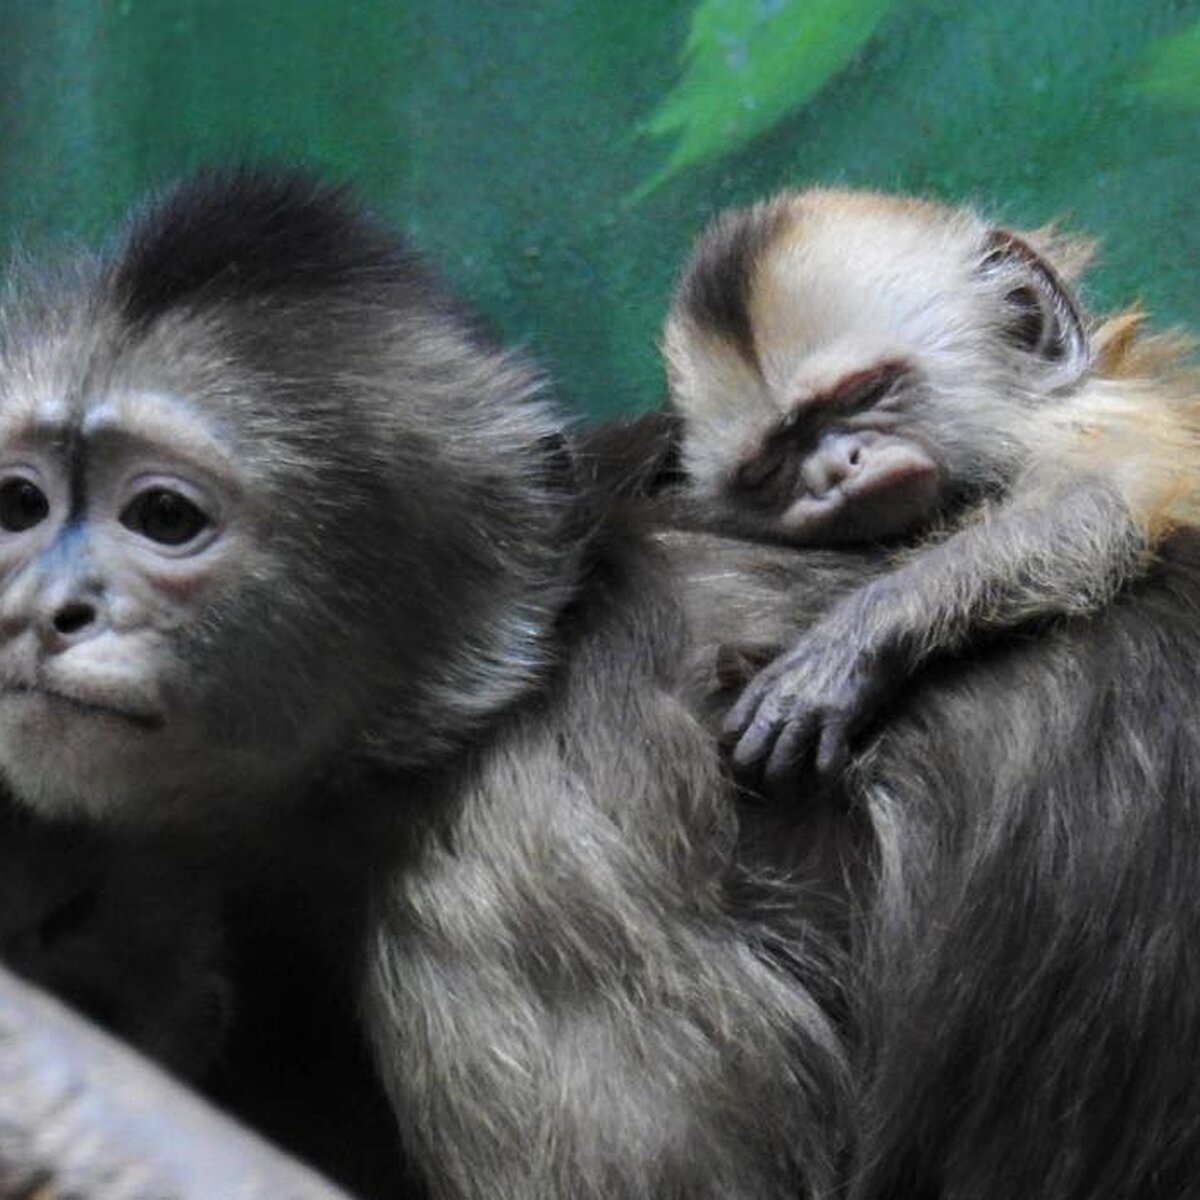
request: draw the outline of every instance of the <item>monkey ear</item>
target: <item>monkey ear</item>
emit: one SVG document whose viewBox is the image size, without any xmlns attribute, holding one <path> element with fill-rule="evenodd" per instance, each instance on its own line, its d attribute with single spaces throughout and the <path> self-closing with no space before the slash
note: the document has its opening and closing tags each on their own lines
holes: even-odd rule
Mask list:
<svg viewBox="0 0 1200 1200">
<path fill-rule="evenodd" d="M 1054 372 L 1053 386 L 1060 387 L 1074 383 L 1089 366 L 1091 353 L 1083 316 L 1072 293 L 1048 262 L 1020 237 L 1008 230 L 994 229 L 987 235 L 981 269 L 986 276 L 1002 276 L 1005 286 L 1003 301 L 1005 306 L 1004 335 L 1013 346 L 1043 362 Z"/>
</svg>

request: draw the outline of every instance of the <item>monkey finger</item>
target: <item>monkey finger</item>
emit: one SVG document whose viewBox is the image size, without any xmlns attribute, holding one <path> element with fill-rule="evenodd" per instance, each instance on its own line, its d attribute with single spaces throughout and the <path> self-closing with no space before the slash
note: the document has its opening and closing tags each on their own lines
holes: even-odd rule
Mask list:
<svg viewBox="0 0 1200 1200">
<path fill-rule="evenodd" d="M 740 742 L 750 726 L 756 720 L 760 708 L 769 696 L 770 681 L 764 681 L 760 674 L 745 688 L 722 722 L 722 741 L 729 745 Z"/>
<path fill-rule="evenodd" d="M 834 782 L 842 774 L 849 757 L 849 738 L 850 730 L 848 720 L 842 717 L 835 717 L 828 720 L 821 732 L 815 758 L 815 772 L 824 787 Z"/>
<path fill-rule="evenodd" d="M 731 755 L 731 764 L 736 773 L 749 775 L 766 760 L 774 745 L 780 729 L 787 718 L 791 705 L 777 693 L 771 691 L 755 709 L 740 735 Z"/>
<path fill-rule="evenodd" d="M 810 756 L 812 744 L 819 731 L 819 716 L 815 711 L 801 714 L 785 723 L 774 743 L 763 772 L 764 790 L 771 798 L 793 803 L 798 799 L 803 769 Z"/>
</svg>

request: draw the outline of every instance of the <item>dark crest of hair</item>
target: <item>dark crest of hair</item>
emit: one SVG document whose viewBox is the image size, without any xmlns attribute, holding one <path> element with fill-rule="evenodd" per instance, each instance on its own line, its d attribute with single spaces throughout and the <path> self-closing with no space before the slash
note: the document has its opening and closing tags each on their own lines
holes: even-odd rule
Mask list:
<svg viewBox="0 0 1200 1200">
<path fill-rule="evenodd" d="M 261 298 L 301 301 L 308 295 L 345 291 L 362 304 L 400 294 L 437 303 L 437 291 L 406 244 L 358 209 L 345 187 L 324 183 L 301 169 L 243 166 L 201 170 L 167 191 L 133 220 L 110 280 L 119 308 L 131 323 L 142 324 L 176 307 L 206 307 Z"/>
<path fill-rule="evenodd" d="M 730 340 L 744 359 L 753 366 L 758 366 L 750 307 L 752 285 L 759 261 L 778 233 L 784 219 L 784 212 L 777 206 L 758 205 L 750 209 L 723 214 L 703 235 L 680 286 L 680 296 L 684 309 L 698 324 Z"/>
</svg>

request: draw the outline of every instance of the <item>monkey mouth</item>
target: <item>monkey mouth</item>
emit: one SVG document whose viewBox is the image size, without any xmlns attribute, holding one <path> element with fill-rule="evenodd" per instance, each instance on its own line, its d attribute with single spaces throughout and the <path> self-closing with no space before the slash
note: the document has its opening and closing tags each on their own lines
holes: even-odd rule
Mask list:
<svg viewBox="0 0 1200 1200">
<path fill-rule="evenodd" d="M 165 723 L 161 714 L 90 697 L 48 686 L 24 684 L 10 684 L 3 688 L 3 694 L 20 697 L 40 698 L 85 714 L 113 718 L 120 720 L 144 730 L 155 731 L 162 729 Z"/>
<path fill-rule="evenodd" d="M 832 436 L 838 447 L 826 453 L 837 469 L 817 463 L 811 479 L 780 515 L 781 530 L 793 539 L 813 543 L 837 544 L 885 540 L 907 534 L 929 519 L 939 503 L 941 474 L 933 457 L 914 440 L 870 431 Z"/>
</svg>

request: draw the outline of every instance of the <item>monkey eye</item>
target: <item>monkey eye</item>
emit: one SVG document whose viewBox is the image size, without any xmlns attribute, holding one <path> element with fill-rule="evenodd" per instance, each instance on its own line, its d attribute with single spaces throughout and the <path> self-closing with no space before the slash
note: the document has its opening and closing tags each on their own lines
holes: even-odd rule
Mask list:
<svg viewBox="0 0 1200 1200">
<path fill-rule="evenodd" d="M 39 524 L 49 513 L 49 503 L 44 493 L 32 482 L 23 478 L 13 478 L 0 485 L 0 527 L 10 532 L 21 532 Z"/>
<path fill-rule="evenodd" d="M 134 497 L 121 513 L 119 518 L 122 525 L 134 532 L 156 543 L 167 546 L 181 546 L 193 540 L 211 523 L 207 514 L 188 498 L 177 491 L 162 487 L 152 487 Z"/>
<path fill-rule="evenodd" d="M 900 358 L 889 358 L 862 369 L 849 372 L 814 400 L 821 408 L 848 415 L 869 412 L 892 394 L 900 383 L 911 377 L 913 369 L 908 361 Z"/>
</svg>

